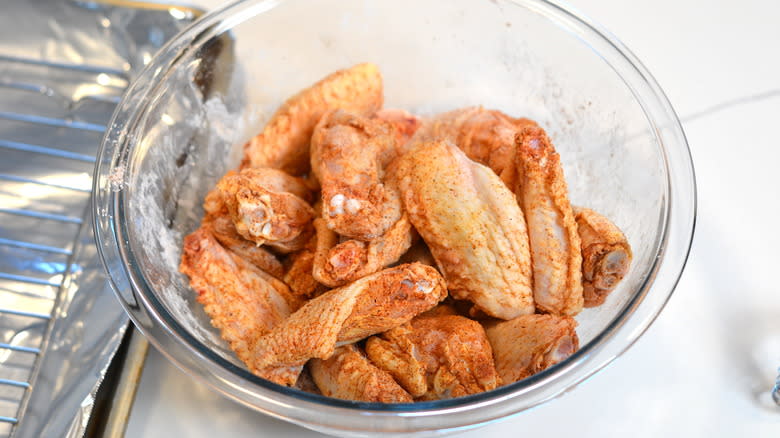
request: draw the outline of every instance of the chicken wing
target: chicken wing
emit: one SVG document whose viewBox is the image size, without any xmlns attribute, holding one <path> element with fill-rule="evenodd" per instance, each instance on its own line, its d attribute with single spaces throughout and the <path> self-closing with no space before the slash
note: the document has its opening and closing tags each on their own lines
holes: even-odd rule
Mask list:
<svg viewBox="0 0 780 438">
<path fill-rule="evenodd" d="M 420 316 L 408 323 L 368 339 L 366 343 L 366 351 L 369 358 L 375 365 L 389 373 L 414 397 L 419 400 L 434 400 L 458 397 L 494 389 L 498 386 L 500 382 L 494 365 L 492 351 L 484 330 L 478 322 L 456 315 L 448 315 L 443 310 L 437 316 Z"/>
<path fill-rule="evenodd" d="M 281 263 L 274 254 L 253 242 L 247 240 L 238 234 L 227 209 L 218 190 L 214 189 L 207 194 L 203 205 L 206 212 L 201 224 L 202 228 L 206 229 L 214 236 L 221 246 L 233 253 L 245 259 L 267 273 L 277 278 L 281 278 L 285 272 Z"/>
<path fill-rule="evenodd" d="M 528 127 L 520 130 L 516 137 L 518 178 L 517 195 L 527 222 L 533 269 L 533 284 L 534 298 L 537 308 L 545 312 L 561 315 L 575 315 L 582 310 L 583 303 L 581 243 L 571 205 L 568 199 L 566 183 L 558 154 L 544 131 L 538 127 Z"/>
<path fill-rule="evenodd" d="M 492 169 L 510 189 L 515 189 L 517 178 L 517 170 L 515 162 L 516 148 L 514 142 L 515 133 L 520 129 L 527 126 L 537 126 L 532 120 L 523 118 L 512 118 L 497 110 L 488 110 L 481 107 L 468 107 L 441 114 L 423 123 L 409 144 L 438 140 L 452 142 L 467 154 L 469 158 Z"/>
<path fill-rule="evenodd" d="M 531 284 L 531 266 L 525 222 L 514 196 L 493 171 L 468 159 L 462 151 L 450 143 L 438 141 L 421 144 L 401 158 L 399 171 L 402 196 L 406 210 L 412 223 L 430 249 L 447 282 L 451 295 L 455 298 L 469 300 L 486 313 L 497 318 L 506 319 L 534 312 Z"/>
<path fill-rule="evenodd" d="M 249 369 L 260 376 L 280 384 L 293 385 L 301 366 L 310 358 L 328 359 L 337 346 L 352 343 L 376 333 L 385 331 L 411 320 L 414 316 L 431 308 L 446 297 L 447 291 L 444 281 L 435 269 L 421 264 L 409 264 L 386 269 L 358 280 L 346 286 L 329 291 L 309 301 L 276 328 L 258 339 L 254 346 Z"/>
<path fill-rule="evenodd" d="M 594 307 L 603 303 L 608 295 L 623 278 L 628 271 L 632 260 L 632 252 L 629 244 L 623 232 L 607 218 L 590 209 L 574 207 L 574 211 L 582 248 L 582 267 L 584 306 L 589 307 Z"/>
<path fill-rule="evenodd" d="M 279 169 L 293 175 L 301 175 L 309 171 L 309 144 L 315 125 L 328 110 L 339 108 L 360 114 L 371 115 L 381 107 L 383 102 L 383 93 L 382 78 L 377 66 L 370 63 L 364 63 L 333 73 L 286 101 L 272 117 L 262 132 L 250 140 L 244 147 L 244 158 L 240 168 L 252 167 L 256 168 L 267 167 Z"/>
<path fill-rule="evenodd" d="M 208 230 L 216 239 L 222 247 L 253 264 L 260 269 L 276 278 L 281 278 L 285 272 L 282 264 L 274 254 L 253 242 L 243 239 L 236 231 L 231 219 L 227 216 L 217 216 L 219 217 L 206 216 L 202 222 L 201 227 Z"/>
<path fill-rule="evenodd" d="M 315 258 L 314 276 L 319 282 L 332 287 L 337 287 L 378 271 L 386 266 L 396 262 L 409 248 L 412 244 L 415 234 L 407 215 L 403 214 L 399 220 L 393 225 L 380 237 L 369 242 L 365 242 L 353 239 L 347 240 L 329 248 L 323 245 L 320 249 L 323 255 Z M 329 242 L 336 243 L 332 238 Z"/>
<path fill-rule="evenodd" d="M 388 373 L 376 367 L 353 345 L 347 345 L 336 349 L 333 355 L 327 359 L 312 359 L 309 366 L 315 383 L 323 395 L 341 399 L 369 402 L 392 403 L 407 403 L 413 401 L 410 395 L 394 381 Z"/>
<path fill-rule="evenodd" d="M 301 303 L 282 282 L 267 274 L 250 263 L 224 249 L 216 240 L 207 229 L 200 228 L 191 234 L 185 237 L 180 270 L 190 278 L 190 286 L 197 294 L 197 301 L 203 305 L 206 313 L 210 316 L 212 325 L 219 330 L 239 359 L 249 364 L 252 360 L 251 349 L 257 339 L 279 324 L 297 309 Z"/>
<path fill-rule="evenodd" d="M 401 204 L 397 191 L 384 183 L 385 166 L 395 157 L 396 142 L 393 128 L 387 123 L 358 116 L 342 110 L 335 110 L 325 114 L 315 129 L 311 142 L 311 161 L 312 171 L 322 186 L 323 216 L 329 227 L 340 235 L 363 241 L 369 241 L 382 235 L 401 217 Z"/>
<path fill-rule="evenodd" d="M 303 199 L 287 189 L 293 185 L 296 193 L 309 193 L 305 185 L 294 178 L 272 169 L 261 169 L 247 168 L 238 173 L 229 172 L 218 182 L 217 187 L 228 210 L 239 235 L 258 244 L 266 244 L 274 247 L 283 252 L 291 252 L 301 249 L 313 235 L 312 221 L 314 214 L 312 207 Z"/>
<path fill-rule="evenodd" d="M 496 369 L 502 380 L 503 384 L 509 384 L 533 375 L 567 358 L 579 348 L 579 342 L 575 329 L 577 323 L 572 317 L 564 316 L 535 314 L 520 316 L 511 320 L 486 325 L 486 331 L 493 353 Z"/>
</svg>

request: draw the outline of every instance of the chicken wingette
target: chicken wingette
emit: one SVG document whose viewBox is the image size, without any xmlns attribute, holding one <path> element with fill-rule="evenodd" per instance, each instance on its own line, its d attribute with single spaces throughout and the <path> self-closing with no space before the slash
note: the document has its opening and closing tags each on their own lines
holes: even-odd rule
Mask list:
<svg viewBox="0 0 780 438">
<path fill-rule="evenodd" d="M 224 248 L 254 264 L 267 273 L 277 278 L 281 278 L 285 272 L 282 264 L 275 255 L 262 246 L 258 246 L 255 242 L 244 239 L 236 230 L 234 224 L 218 190 L 214 189 L 207 194 L 203 205 L 205 212 L 201 227 L 208 230 Z"/>
<path fill-rule="evenodd" d="M 307 302 L 297 311 L 270 332 L 258 338 L 253 346 L 252 357 L 248 364 L 251 371 L 262 377 L 280 384 L 294 385 L 301 366 L 310 358 L 328 359 L 337 346 L 353 343 L 374 334 L 385 331 L 411 320 L 415 316 L 433 307 L 446 297 L 446 285 L 437 271 L 428 266 L 415 263 L 389 268 L 363 278 L 343 287 L 331 290 Z"/>
<path fill-rule="evenodd" d="M 186 237 L 185 236 L 180 271 L 189 277 L 191 287 L 197 294 L 196 300 L 202 304 L 214 327 L 220 330 L 222 338 L 226 340 L 239 359 L 248 364 L 252 362 L 252 347 L 258 338 L 269 332 L 293 313 L 302 303 L 298 298 L 292 295 L 285 284 L 259 269 L 251 263 L 223 248 L 207 229 L 200 228 Z"/>
<path fill-rule="evenodd" d="M 527 233 L 523 216 L 513 194 L 492 170 L 469 159 L 460 149 L 448 142 L 436 141 L 418 145 L 400 159 L 398 174 L 404 205 L 412 223 L 428 246 L 446 280 L 450 293 L 454 298 L 473 302 L 478 309 L 494 317 L 506 319 L 535 312 L 531 284 L 531 265 Z"/>
<path fill-rule="evenodd" d="M 383 121 L 366 118 L 340 110 L 334 110 L 325 114 L 315 129 L 311 142 L 311 164 L 313 173 L 319 181 L 322 188 L 322 216 L 332 230 L 343 236 L 363 241 L 369 241 L 379 237 L 401 218 L 401 202 L 396 188 L 385 183 L 385 168 L 396 155 L 396 139 L 393 126 Z"/>
<path fill-rule="evenodd" d="M 528 231 L 533 269 L 533 291 L 536 307 L 545 312 L 561 315 L 577 315 L 583 308 L 582 263 L 580 239 L 567 191 L 567 187 L 559 157 L 546 133 L 540 127 L 525 127 L 516 134 L 518 182 L 516 194 L 524 213 Z"/>
</svg>

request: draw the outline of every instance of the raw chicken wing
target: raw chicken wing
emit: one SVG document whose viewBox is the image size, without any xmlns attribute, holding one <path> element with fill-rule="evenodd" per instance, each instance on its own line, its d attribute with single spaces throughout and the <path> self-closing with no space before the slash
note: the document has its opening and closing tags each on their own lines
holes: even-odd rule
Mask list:
<svg viewBox="0 0 780 438">
<path fill-rule="evenodd" d="M 393 225 L 380 237 L 369 242 L 352 239 L 336 244 L 336 240 L 332 235 L 324 237 L 322 246 L 318 245 L 319 256 L 314 258 L 314 276 L 319 282 L 332 287 L 340 286 L 375 272 L 395 262 L 409 249 L 412 244 L 415 234 L 407 215 L 403 214 L 399 220 Z M 324 230 L 322 225 L 317 225 L 321 219 L 315 219 L 315 226 L 318 234 L 327 234 L 330 230 Z M 328 248 L 327 243 L 335 244 Z"/>
<path fill-rule="evenodd" d="M 589 307 L 598 306 L 604 302 L 607 296 L 623 278 L 628 271 L 632 258 L 632 252 L 629 244 L 625 236 L 620 229 L 605 217 L 590 209 L 574 207 L 574 211 L 582 248 L 582 266 L 584 306 Z"/>
<path fill-rule="evenodd" d="M 486 333 L 492 347 L 496 368 L 504 385 L 509 384 L 533 375 L 567 358 L 579 348 L 579 343 L 575 328 L 577 324 L 573 318 L 565 316 L 535 314 L 521 316 L 511 320 L 486 325 Z"/>
<path fill-rule="evenodd" d="M 450 143 L 439 141 L 421 144 L 401 158 L 399 176 L 404 205 L 412 223 L 429 247 L 446 280 L 450 293 L 454 298 L 473 301 L 477 308 L 494 317 L 506 319 L 534 312 L 531 284 L 531 266 L 525 222 L 513 194 L 492 170 L 467 158 L 462 151 Z"/>
<path fill-rule="evenodd" d="M 534 300 L 538 309 L 550 313 L 561 315 L 577 315 L 583 308 L 582 263 L 579 234 L 567 193 L 567 187 L 558 155 L 544 131 L 538 127 L 528 127 L 520 130 L 516 137 L 518 177 L 517 195 L 527 223 L 533 266 L 533 282 Z"/>
<path fill-rule="evenodd" d="M 248 262 L 224 249 L 210 233 L 207 229 L 200 228 L 185 238 L 180 271 L 190 278 L 190 286 L 197 294 L 197 301 L 203 305 L 206 313 L 210 316 L 212 325 L 221 331 L 222 336 L 241 360 L 248 364 L 253 360 L 251 350 L 257 339 L 282 322 L 299 307 L 300 301 L 290 293 L 286 285 Z"/>
<path fill-rule="evenodd" d="M 232 219 L 237 232 L 243 237 L 258 244 L 267 244 L 283 252 L 291 252 L 303 248 L 314 233 L 311 222 L 314 216 L 314 211 L 307 201 L 294 193 L 309 193 L 304 183 L 279 171 L 272 169 L 259 169 L 247 168 L 238 173 L 228 172 L 219 182 L 217 187 Z"/>
<path fill-rule="evenodd" d="M 309 144 L 315 125 L 328 110 L 340 108 L 360 114 L 371 115 L 381 107 L 383 102 L 383 93 L 382 78 L 377 66 L 370 63 L 364 63 L 331 74 L 309 88 L 302 91 L 285 102 L 272 117 L 262 132 L 250 140 L 244 147 L 244 158 L 240 167 L 269 167 L 279 169 L 293 175 L 301 175 L 309 171 Z"/>
<path fill-rule="evenodd" d="M 275 255 L 256 243 L 245 239 L 238 234 L 227 209 L 218 190 L 214 189 L 207 194 L 203 205 L 206 213 L 202 221 L 201 227 L 208 230 L 224 248 L 245 259 L 269 274 L 277 278 L 281 278 L 284 272 L 282 264 Z"/>
<path fill-rule="evenodd" d="M 336 349 L 333 355 L 327 359 L 312 359 L 309 364 L 313 379 L 323 395 L 341 399 L 369 402 L 392 403 L 407 403 L 413 401 L 410 395 L 394 381 L 388 373 L 376 367 L 353 345 L 347 345 Z"/>
<path fill-rule="evenodd" d="M 500 383 L 493 361 L 492 351 L 484 330 L 479 323 L 461 316 L 444 314 L 446 310 L 435 316 L 420 316 L 408 323 L 371 338 L 366 342 L 366 352 L 373 363 L 390 374 L 413 396 L 419 400 L 433 400 L 459 397 L 495 389 Z"/>
<path fill-rule="evenodd" d="M 312 171 L 322 186 L 323 217 L 331 229 L 343 236 L 363 241 L 369 241 L 383 235 L 401 216 L 401 202 L 396 189 L 384 184 L 385 168 L 396 155 L 396 142 L 393 127 L 383 121 L 364 118 L 341 110 L 327 112 L 317 126 L 311 139 L 311 161 Z"/>
<path fill-rule="evenodd" d="M 253 348 L 252 359 L 248 364 L 251 371 L 262 377 L 280 384 L 290 385 L 294 384 L 301 367 L 309 358 L 326 359 L 331 356 L 337 346 L 352 343 L 376 333 L 385 331 L 411 320 L 414 316 L 431 308 L 446 297 L 447 291 L 443 280 L 435 269 L 421 264 L 409 264 L 390 268 L 360 279 L 346 286 L 329 291 L 309 301 L 281 324 L 257 340 Z"/>
</svg>

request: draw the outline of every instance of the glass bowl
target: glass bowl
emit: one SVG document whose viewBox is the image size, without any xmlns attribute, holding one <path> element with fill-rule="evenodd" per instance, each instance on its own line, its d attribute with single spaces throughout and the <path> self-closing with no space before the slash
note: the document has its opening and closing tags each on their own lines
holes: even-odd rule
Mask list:
<svg viewBox="0 0 780 438">
<path fill-rule="evenodd" d="M 695 182 L 691 159 L 680 123 L 661 89 L 637 59 L 614 37 L 564 7 L 548 1 L 392 0 L 244 0 L 229 5 L 202 18 L 164 47 L 128 89 L 116 111 L 102 145 L 94 177 L 94 219 L 99 249 L 117 296 L 141 332 L 177 366 L 220 393 L 264 413 L 322 432 L 344 435 L 445 433 L 484 424 L 525 410 L 564 393 L 612 361 L 636 341 L 657 316 L 675 288 L 690 249 L 695 216 Z M 336 400 L 272 384 L 249 373 L 220 338 L 177 268 L 182 237 L 198 226 L 203 196 L 224 172 L 238 164 L 242 144 L 257 133 L 282 101 L 333 71 L 366 61 L 378 64 L 384 76 L 386 105 L 426 115 L 470 105 L 481 105 L 537 120 L 550 134 L 562 158 L 573 204 L 594 208 L 622 227 L 635 252 L 631 271 L 603 306 L 584 310 L 578 317 L 581 349 L 566 360 L 527 379 L 481 394 L 436 402 L 390 405 Z"/>
</svg>

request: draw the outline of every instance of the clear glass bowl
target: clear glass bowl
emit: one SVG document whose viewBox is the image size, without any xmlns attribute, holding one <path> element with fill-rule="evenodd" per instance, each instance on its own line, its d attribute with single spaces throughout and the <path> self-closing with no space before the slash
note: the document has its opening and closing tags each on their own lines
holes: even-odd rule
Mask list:
<svg viewBox="0 0 780 438">
<path fill-rule="evenodd" d="M 321 431 L 343 435 L 431 433 L 460 430 L 510 416 L 564 393 L 608 364 L 635 342 L 660 312 L 675 287 L 689 252 L 695 217 L 695 183 L 691 160 L 680 122 L 653 77 L 619 41 L 585 19 L 554 3 L 538 0 L 476 2 L 469 0 L 384 0 L 247 0 L 234 3 L 206 16 L 169 43 L 132 84 L 118 108 L 102 145 L 94 181 L 95 227 L 99 249 L 118 297 L 140 330 L 175 364 L 216 391 L 266 414 Z M 387 405 L 336 400 L 275 385 L 251 375 L 223 343 L 177 268 L 182 236 L 195 229 L 202 214 L 201 199 L 218 178 L 238 161 L 242 143 L 258 132 L 277 106 L 289 96 L 335 70 L 368 60 L 379 65 L 385 80 L 386 107 L 401 107 L 424 115 L 477 104 L 537 120 L 548 130 L 562 157 L 573 204 L 591 207 L 613 219 L 625 232 L 635 252 L 631 272 L 604 305 L 578 315 L 581 349 L 563 362 L 532 377 L 486 393 L 455 399 L 414 404 Z"/>
</svg>

